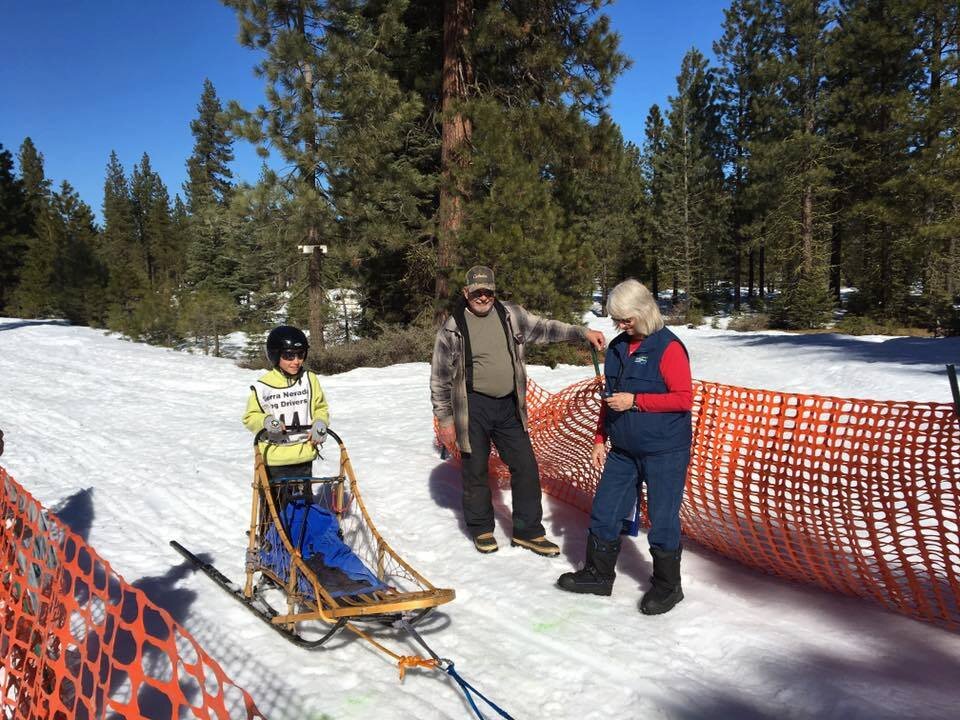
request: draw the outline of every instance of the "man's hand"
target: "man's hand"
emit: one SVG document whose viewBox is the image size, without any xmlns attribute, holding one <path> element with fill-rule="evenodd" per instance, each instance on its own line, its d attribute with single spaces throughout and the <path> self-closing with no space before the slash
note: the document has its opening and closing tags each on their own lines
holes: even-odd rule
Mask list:
<svg viewBox="0 0 960 720">
<path fill-rule="evenodd" d="M 605 443 L 595 443 L 591 452 L 591 464 L 598 469 L 602 469 L 607 452 Z"/>
<path fill-rule="evenodd" d="M 446 446 L 456 446 L 456 430 L 453 422 L 439 425 L 438 430 L 439 439 L 442 444 Z"/>
<path fill-rule="evenodd" d="M 596 330 L 588 329 L 586 332 L 586 340 L 599 351 L 603 350 L 605 346 L 605 337 L 603 333 Z"/>
<path fill-rule="evenodd" d="M 619 392 L 603 399 L 604 401 L 611 410 L 622 412 L 630 409 L 634 404 L 636 399 L 634 393 L 624 392 Z"/>
</svg>

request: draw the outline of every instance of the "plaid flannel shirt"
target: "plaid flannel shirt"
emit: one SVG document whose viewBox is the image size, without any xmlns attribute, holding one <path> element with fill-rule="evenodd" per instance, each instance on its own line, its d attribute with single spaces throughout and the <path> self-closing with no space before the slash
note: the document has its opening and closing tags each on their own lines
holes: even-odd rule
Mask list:
<svg viewBox="0 0 960 720">
<path fill-rule="evenodd" d="M 430 388 L 434 415 L 442 426 L 454 422 L 459 449 L 465 453 L 471 452 L 468 437 L 469 424 L 463 339 L 452 314 L 438 331 L 432 358 Z M 518 305 L 504 302 L 507 331 L 513 342 L 510 348 L 520 417 L 525 431 L 527 426 L 526 389 L 527 382 L 524 347 L 526 343 L 548 343 L 586 340 L 586 328 L 534 315 Z"/>
</svg>

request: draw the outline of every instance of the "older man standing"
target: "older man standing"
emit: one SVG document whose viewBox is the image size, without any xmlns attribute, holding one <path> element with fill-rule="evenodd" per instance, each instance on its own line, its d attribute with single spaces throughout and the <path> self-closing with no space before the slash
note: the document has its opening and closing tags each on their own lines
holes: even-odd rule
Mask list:
<svg viewBox="0 0 960 720">
<path fill-rule="evenodd" d="M 560 547 L 546 538 L 543 525 L 539 473 L 527 430 L 525 344 L 586 340 L 598 349 L 604 349 L 604 334 L 594 330 L 533 315 L 518 305 L 497 300 L 494 272 L 486 266 L 473 266 L 467 273 L 463 296 L 437 334 L 431 367 L 431 400 L 444 444 L 457 443 L 462 455 L 463 508 L 466 525 L 478 552 L 491 553 L 499 550 L 494 534 L 494 516 L 488 471 L 491 440 L 510 470 L 513 512 L 512 545 L 523 547 L 543 556 L 558 556 Z"/>
</svg>

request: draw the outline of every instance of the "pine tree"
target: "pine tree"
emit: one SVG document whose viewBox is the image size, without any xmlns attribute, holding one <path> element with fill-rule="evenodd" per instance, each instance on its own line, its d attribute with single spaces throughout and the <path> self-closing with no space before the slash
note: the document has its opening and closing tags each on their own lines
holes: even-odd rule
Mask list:
<svg viewBox="0 0 960 720">
<path fill-rule="evenodd" d="M 758 130 L 749 146 L 748 171 L 751 177 L 751 193 L 764 204 L 750 232 L 772 252 L 783 291 L 774 314 L 777 323 L 786 327 L 814 327 L 824 323 L 830 304 L 828 285 L 830 249 L 831 185 L 831 149 L 823 132 L 826 109 L 827 32 L 833 18 L 828 3 L 817 0 L 780 0 L 770 5 L 775 33 L 772 55 L 762 60 L 758 69 L 759 87 L 756 99 Z"/>
<path fill-rule="evenodd" d="M 862 293 L 862 302 L 881 318 L 904 318 L 911 290 L 911 279 L 917 275 L 916 252 L 910 220 L 913 213 L 907 203 L 914 181 L 909 171 L 910 157 L 917 145 L 913 117 L 913 89 L 920 83 L 922 68 L 914 34 L 916 24 L 915 5 L 911 0 L 843 0 L 839 5 L 840 21 L 832 37 L 830 61 L 835 87 L 831 95 L 832 111 L 832 143 L 840 147 L 845 191 L 844 210 L 840 218 L 842 243 L 847 252 L 846 272 Z"/>
<path fill-rule="evenodd" d="M 618 51 L 618 37 L 610 31 L 609 19 L 598 11 L 607 3 L 554 0 L 550 2 L 478 3 L 466 45 L 475 81 L 462 110 L 472 122 L 469 162 L 462 171 L 462 185 L 466 190 L 465 219 L 460 237 L 459 266 L 464 269 L 474 260 L 501 258 L 502 266 L 508 269 L 507 286 L 515 291 L 515 299 L 558 317 L 570 317 L 581 310 L 591 288 L 591 257 L 587 248 L 578 247 L 570 222 L 574 214 L 572 183 L 581 173 L 590 172 L 591 120 L 602 118 L 613 81 L 626 66 L 626 58 Z"/>
<path fill-rule="evenodd" d="M 591 130 L 590 162 L 582 168 L 575 169 L 569 184 L 570 198 L 562 198 L 563 205 L 571 209 L 571 231 L 591 248 L 595 261 L 592 277 L 598 278 L 601 294 L 601 304 L 605 307 L 608 290 L 623 278 L 626 269 L 641 251 L 638 239 L 638 230 L 644 189 L 638 150 L 634 145 L 625 143 L 619 128 L 606 117 Z"/>
<path fill-rule="evenodd" d="M 460 2 L 455 44 L 446 44 L 455 62 L 474 81 L 457 90 L 456 102 L 443 104 L 444 16 L 437 0 L 302 1 L 279 7 L 261 0 L 227 0 L 241 18 L 241 41 L 267 52 L 259 71 L 270 85 L 266 107 L 245 115 L 232 106 L 251 140 L 277 149 L 297 171 L 297 185 L 290 185 L 304 242 L 329 242 L 333 275 L 358 274 L 368 319 L 409 321 L 433 302 L 451 271 L 458 275 L 474 258 L 490 262 L 500 248 L 508 252 L 503 267 L 528 265 L 537 282 L 519 279 L 515 299 L 550 302 L 539 310 L 567 315 L 581 302 L 590 284 L 590 256 L 571 235 L 566 183 L 589 162 L 589 117 L 599 117 L 613 79 L 626 65 L 607 20 L 597 13 L 603 2 L 564 0 L 496 4 Z M 439 137 L 443 123 L 457 120 L 476 129 L 482 121 L 489 126 L 453 154 L 459 161 L 445 164 Z M 441 197 L 462 201 L 462 214 L 441 212 Z M 535 263 L 528 262 L 531 247 L 541 250 Z M 460 224 L 456 230 L 446 220 L 456 216 Z"/>
<path fill-rule="evenodd" d="M 199 302 L 194 296 L 202 292 L 207 299 L 217 292 L 221 296 L 242 295 L 247 289 L 238 286 L 237 268 L 241 262 L 235 248 L 229 247 L 228 236 L 237 229 L 228 227 L 230 220 L 226 208 L 232 194 L 230 163 L 233 159 L 232 142 L 228 132 L 228 121 L 212 83 L 207 78 L 197 109 L 198 117 L 190 123 L 195 140 L 193 152 L 187 162 L 188 179 L 184 186 L 187 203 L 184 207 L 178 198 L 169 227 L 173 241 L 166 244 L 169 254 L 166 259 L 171 271 L 170 284 L 182 278 L 190 290 L 180 294 L 191 308 L 212 306 L 210 301 Z"/>
<path fill-rule="evenodd" d="M 213 84 L 209 79 L 205 79 L 203 90 L 197 109 L 198 116 L 189 124 L 195 140 L 193 151 L 187 162 L 188 180 L 183 184 L 187 206 L 191 214 L 207 204 L 216 203 L 222 205 L 228 202 L 232 186 L 232 173 L 228 165 L 234 158 L 232 150 L 232 139 L 228 133 L 228 121 L 224 114 Z"/>
<path fill-rule="evenodd" d="M 641 163 L 641 171 L 644 179 L 646 220 L 643 229 L 645 264 L 649 267 L 650 289 L 655 297 L 659 297 L 660 283 L 660 258 L 667 247 L 667 241 L 661 234 L 661 219 L 664 213 L 664 194 L 662 169 L 665 150 L 665 124 L 658 104 L 653 104 L 649 110 L 645 123 L 645 135 Z"/>
<path fill-rule="evenodd" d="M 144 153 L 139 164 L 132 171 L 129 184 L 132 203 L 133 221 L 140 263 L 140 271 L 146 279 L 147 287 L 153 290 L 164 288 L 169 290 L 179 274 L 183 255 L 182 250 L 174 244 L 176 239 L 171 231 L 170 204 L 168 191 L 159 176 L 152 168 L 148 154 Z"/>
<path fill-rule="evenodd" d="M 960 139 L 956 131 L 960 123 L 960 9 L 954 4 L 924 0 L 918 5 L 917 44 L 921 55 L 923 78 L 915 87 L 913 116 L 917 118 L 918 147 L 911 160 L 911 181 L 906 205 L 914 210 L 920 269 L 919 273 L 928 325 L 935 330 L 960 334 L 960 315 L 955 306 L 960 290 Z"/>
<path fill-rule="evenodd" d="M 83 324 L 101 320 L 103 311 L 102 292 L 107 275 L 95 256 L 96 231 L 92 211 L 79 198 L 68 182 L 64 181 L 59 192 L 52 193 L 36 224 L 36 237 L 31 239 L 19 286 L 14 296 L 14 303 L 24 317 L 63 317 L 74 323 Z"/>
<path fill-rule="evenodd" d="M 214 204 L 209 204 L 202 207 L 191 216 L 189 225 L 191 238 L 187 259 L 186 282 L 191 289 L 239 296 L 250 289 L 239 287 L 239 269 L 242 262 L 241 250 L 233 240 L 238 233 L 244 232 L 243 227 L 233 222 L 226 209 Z"/>
<path fill-rule="evenodd" d="M 132 336 L 156 344 L 172 344 L 179 340 L 175 304 L 175 297 L 185 266 L 185 250 L 182 246 L 183 237 L 175 231 L 171 217 L 169 194 L 159 175 L 153 170 L 148 156 L 145 152 L 139 164 L 133 168 L 129 182 L 135 242 L 134 246 L 138 256 L 137 271 L 145 280 L 142 296 L 134 306 L 125 331 Z"/>
<path fill-rule="evenodd" d="M 685 54 L 677 80 L 677 94 L 671 97 L 663 152 L 660 156 L 658 170 L 662 182 L 663 212 L 658 219 L 660 236 L 665 239 L 662 270 L 673 279 L 675 301 L 681 288 L 686 294 L 684 309 L 688 314 L 698 307 L 705 292 L 714 288 L 718 276 L 719 252 L 726 237 L 726 202 L 723 190 L 723 176 L 718 154 L 719 132 L 714 80 L 703 55 L 695 49 Z"/>
<path fill-rule="evenodd" d="M 290 207 L 288 196 L 280 184 L 266 180 L 252 187 L 242 187 L 236 192 L 228 209 L 231 222 L 238 228 L 237 243 L 240 265 L 238 269 L 240 280 L 238 300 L 241 320 L 247 329 L 257 333 L 268 328 L 282 305 L 285 291 L 293 284 L 297 274 L 297 266 L 302 264 L 302 255 L 296 250 L 296 236 L 300 233 L 284 219 L 283 210 Z"/>
<path fill-rule="evenodd" d="M 57 301 L 50 294 L 57 243 L 50 239 L 57 236 L 56 229 L 52 232 L 50 180 L 45 177 L 43 156 L 28 136 L 21 144 L 18 155 L 18 161 L 28 217 L 26 221 L 29 235 L 26 239 L 18 286 L 12 298 L 12 304 L 19 315 L 26 317 L 45 316 L 57 313 Z M 46 242 L 41 240 L 42 234 L 47 236 Z"/>
<path fill-rule="evenodd" d="M 294 0 L 284 3 L 275 3 L 268 0 L 222 0 L 236 11 L 240 22 L 240 41 L 242 45 L 262 51 L 263 58 L 254 71 L 267 82 L 267 102 L 253 111 L 244 111 L 236 102 L 230 103 L 230 111 L 242 134 L 265 154 L 272 148 L 294 169 L 288 184 L 300 218 L 301 244 L 317 246 L 322 243 L 322 229 L 332 224 L 329 194 L 321 180 L 334 176 L 329 157 L 323 151 L 324 138 L 330 131 L 332 106 L 325 98 L 335 85 L 324 82 L 325 61 L 329 59 L 330 26 L 335 20 L 338 3 L 315 0 Z M 322 289 L 315 284 L 311 291 L 310 334 L 314 346 L 323 347 L 323 316 Z M 315 266 L 321 261 L 318 255 L 310 259 Z"/>
<path fill-rule="evenodd" d="M 443 306 L 450 292 L 448 277 L 453 265 L 458 236 L 464 224 L 464 207 L 467 191 L 462 175 L 469 162 L 469 144 L 472 134 L 472 120 L 465 107 L 470 85 L 474 84 L 473 63 L 468 54 L 467 41 L 470 35 L 474 9 L 474 0 L 448 0 L 443 6 L 442 65 L 440 96 L 440 109 L 442 114 L 439 198 L 437 244 L 437 266 L 435 286 L 435 318 L 438 323 L 443 319 Z"/>
<path fill-rule="evenodd" d="M 55 197 L 55 210 L 61 221 L 63 236 L 54 269 L 54 285 L 59 291 L 59 311 L 74 324 L 102 324 L 106 314 L 106 305 L 104 301 L 104 289 L 107 279 L 107 271 L 97 256 L 95 249 L 98 239 L 93 212 L 65 180 Z"/>
<path fill-rule="evenodd" d="M 32 209 L 35 219 L 48 204 L 50 197 L 50 188 L 51 182 L 45 175 L 43 154 L 38 151 L 31 138 L 27 137 L 22 143 L 19 151 L 18 160 L 21 178 L 28 203 Z"/>
<path fill-rule="evenodd" d="M 49 206 L 41 212 L 33 229 L 33 235 L 28 239 L 26 252 L 18 286 L 13 295 L 12 305 L 19 317 L 55 317 L 59 315 L 59 288 L 55 287 L 57 257 L 64 232 L 61 219 Z"/>
<path fill-rule="evenodd" d="M 213 356 L 221 357 L 220 338 L 234 329 L 238 316 L 238 307 L 229 293 L 205 289 L 190 294 L 182 305 L 179 318 L 181 332 L 185 335 L 191 335 L 201 343 L 205 354 L 209 354 L 212 346 Z"/>
<path fill-rule="evenodd" d="M 100 256 L 107 269 L 108 277 L 106 300 L 108 307 L 108 326 L 117 330 L 126 329 L 134 308 L 146 293 L 148 282 L 139 239 L 134 222 L 132 199 L 125 171 L 116 154 L 113 150 L 107 163 L 102 211 L 104 220 L 104 228 L 100 238 Z"/>
<path fill-rule="evenodd" d="M 763 0 L 735 0 L 724 12 L 723 35 L 713 46 L 720 65 L 717 72 L 719 105 L 725 144 L 722 160 L 727 171 L 727 182 L 731 203 L 731 262 L 734 311 L 739 311 L 741 303 L 742 267 L 745 251 L 748 261 L 747 293 L 752 298 L 754 291 L 755 248 L 749 237 L 749 228 L 753 225 L 760 210 L 756 201 L 748 192 L 750 178 L 748 172 L 749 146 L 760 131 L 755 102 L 760 89 L 759 64 L 771 58 L 773 37 L 770 16 Z"/>
<path fill-rule="evenodd" d="M 32 227 L 32 214 L 28 206 L 22 180 L 14 174 L 13 155 L 0 144 L 0 312 L 4 311 L 14 290 L 19 283 L 20 273 L 27 248 L 27 240 Z"/>
</svg>

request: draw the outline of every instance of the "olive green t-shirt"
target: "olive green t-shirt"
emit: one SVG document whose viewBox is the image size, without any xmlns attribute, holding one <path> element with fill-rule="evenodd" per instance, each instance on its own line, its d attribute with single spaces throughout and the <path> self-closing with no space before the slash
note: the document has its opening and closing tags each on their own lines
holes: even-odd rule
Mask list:
<svg viewBox="0 0 960 720">
<path fill-rule="evenodd" d="M 473 391 L 494 397 L 503 397 L 514 392 L 515 384 L 512 362 L 503 325 L 497 312 L 493 309 L 484 317 L 477 316 L 468 309 L 464 314 L 469 334 L 473 365 Z"/>
</svg>

